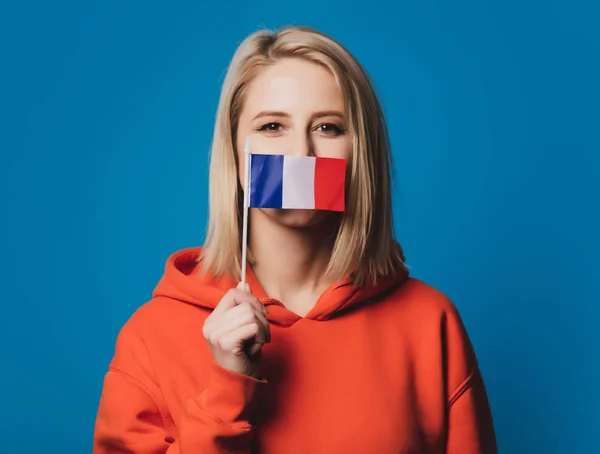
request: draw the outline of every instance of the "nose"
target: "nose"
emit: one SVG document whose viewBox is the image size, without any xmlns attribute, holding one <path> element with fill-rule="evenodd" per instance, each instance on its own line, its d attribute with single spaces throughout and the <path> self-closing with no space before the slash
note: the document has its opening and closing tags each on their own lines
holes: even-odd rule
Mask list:
<svg viewBox="0 0 600 454">
<path fill-rule="evenodd" d="M 314 143 L 311 136 L 308 132 L 304 133 L 298 132 L 300 133 L 294 135 L 293 142 L 290 147 L 291 148 L 290 153 L 291 155 L 300 156 L 315 156 Z"/>
</svg>

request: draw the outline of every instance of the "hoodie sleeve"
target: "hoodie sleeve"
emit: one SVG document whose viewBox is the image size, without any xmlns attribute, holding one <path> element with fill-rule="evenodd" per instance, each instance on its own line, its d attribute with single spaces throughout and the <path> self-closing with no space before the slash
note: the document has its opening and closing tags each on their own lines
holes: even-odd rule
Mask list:
<svg viewBox="0 0 600 454">
<path fill-rule="evenodd" d="M 250 454 L 254 427 L 249 422 L 249 410 L 257 391 L 267 383 L 250 377 L 231 373 L 212 362 L 209 372 L 209 384 L 203 392 L 188 401 L 183 408 L 176 427 L 162 399 L 162 394 L 152 377 L 152 369 L 143 340 L 124 329 L 119 336 L 114 358 L 105 377 L 94 430 L 93 454 L 113 454 L 117 453 L 138 454 Z"/>
<path fill-rule="evenodd" d="M 448 428 L 446 448 L 446 454 L 497 454 L 497 447 L 492 415 L 484 383 L 472 345 L 458 312 L 453 306 L 446 315 L 445 334 L 447 358 L 446 358 L 449 395 L 448 400 Z"/>
</svg>

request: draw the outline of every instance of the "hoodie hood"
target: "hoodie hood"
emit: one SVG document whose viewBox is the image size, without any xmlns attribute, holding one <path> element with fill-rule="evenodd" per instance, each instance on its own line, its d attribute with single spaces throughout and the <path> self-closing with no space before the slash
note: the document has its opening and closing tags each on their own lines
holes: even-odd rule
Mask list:
<svg viewBox="0 0 600 454">
<path fill-rule="evenodd" d="M 359 287 L 353 285 L 350 279 L 344 279 L 332 285 L 323 293 L 309 313 L 302 317 L 290 311 L 279 301 L 267 296 L 250 267 L 247 267 L 247 280 L 252 292 L 267 307 L 269 312 L 267 319 L 272 323 L 282 326 L 290 326 L 303 318 L 323 321 L 333 318 L 353 309 L 360 304 L 375 302 L 400 286 L 408 279 L 408 271 L 403 269 L 392 275 L 378 281 L 376 285 L 369 284 Z M 226 277 L 219 278 L 209 275 L 203 276 L 200 272 L 199 258 L 202 248 L 187 248 L 172 254 L 167 260 L 164 273 L 153 293 L 153 298 L 167 298 L 211 310 L 214 309 L 228 290 L 237 286 L 237 281 Z"/>
</svg>

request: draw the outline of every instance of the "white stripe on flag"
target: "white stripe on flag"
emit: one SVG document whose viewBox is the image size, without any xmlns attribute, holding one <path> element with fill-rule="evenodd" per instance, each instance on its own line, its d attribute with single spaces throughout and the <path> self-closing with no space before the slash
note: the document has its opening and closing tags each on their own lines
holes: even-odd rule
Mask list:
<svg viewBox="0 0 600 454">
<path fill-rule="evenodd" d="M 315 157 L 297 156 L 285 156 L 283 168 L 283 181 L 282 208 L 309 209 L 314 209 L 315 204 L 314 191 L 315 169 L 316 160 Z"/>
</svg>

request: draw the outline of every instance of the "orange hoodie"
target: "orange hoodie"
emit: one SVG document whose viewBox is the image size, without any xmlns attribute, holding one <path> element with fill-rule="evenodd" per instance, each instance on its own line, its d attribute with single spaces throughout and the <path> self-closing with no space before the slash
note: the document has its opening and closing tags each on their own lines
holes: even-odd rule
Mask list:
<svg viewBox="0 0 600 454">
<path fill-rule="evenodd" d="M 215 364 L 202 334 L 203 322 L 228 289 L 237 283 L 226 279 L 202 278 L 196 271 L 199 248 L 185 250 L 171 256 L 151 301 L 140 307 L 120 331 L 113 359 L 106 375 L 95 426 L 93 453 L 178 454 L 409 454 L 496 454 L 495 434 L 485 389 L 470 342 L 454 305 L 441 293 L 404 273 L 371 286 L 357 288 L 344 281 L 330 287 L 304 318 L 289 311 L 279 302 L 268 298 L 250 270 L 247 278 L 254 294 L 267 306 L 273 341 L 262 348 L 262 380 L 232 373 Z"/>
</svg>

